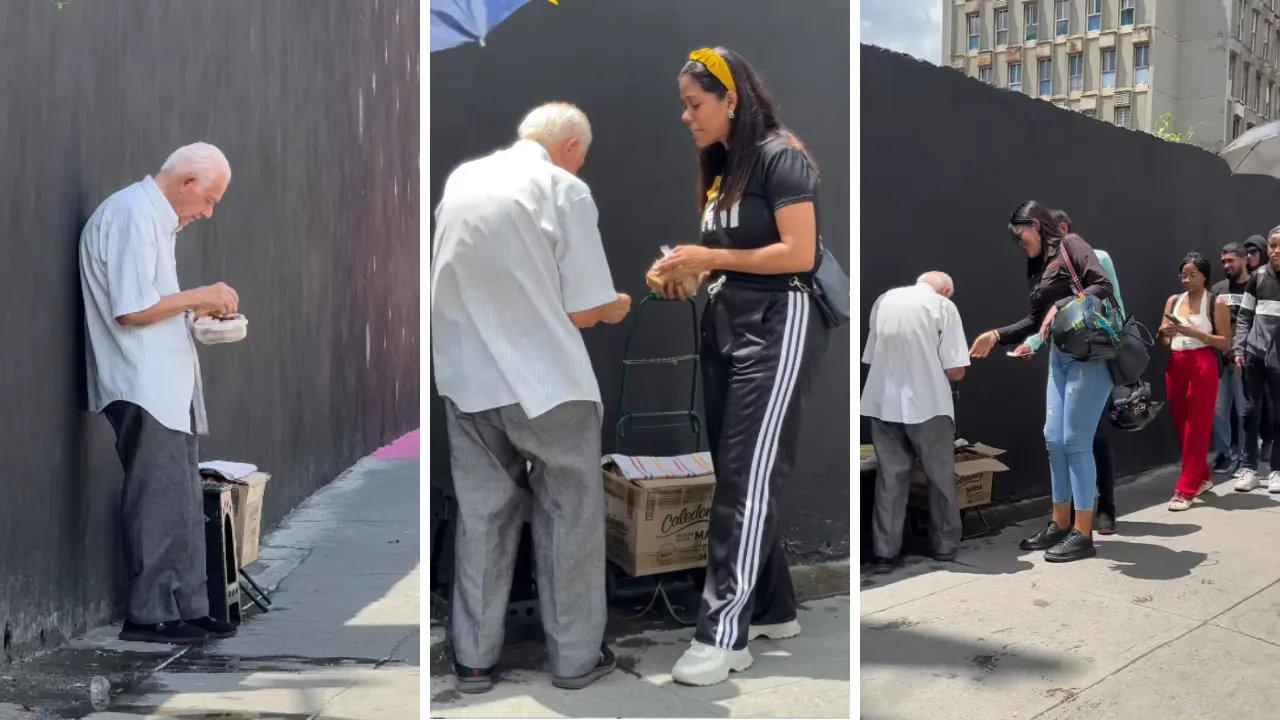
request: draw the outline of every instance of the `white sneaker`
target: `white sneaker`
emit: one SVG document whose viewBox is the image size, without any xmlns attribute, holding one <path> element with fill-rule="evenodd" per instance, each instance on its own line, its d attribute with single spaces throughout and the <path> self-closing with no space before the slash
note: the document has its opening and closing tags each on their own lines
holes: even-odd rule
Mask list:
<svg viewBox="0 0 1280 720">
<path fill-rule="evenodd" d="M 672 676 L 675 681 L 685 685 L 702 686 L 714 685 L 726 681 L 731 671 L 744 671 L 751 666 L 753 659 L 748 650 L 727 650 L 693 641 L 692 645 L 677 662 L 672 671 Z"/>
<path fill-rule="evenodd" d="M 1175 494 L 1168 506 L 1168 510 L 1176 512 L 1188 510 L 1192 505 L 1192 498 L 1186 495 L 1180 494 Z"/>
<path fill-rule="evenodd" d="M 1241 492 L 1249 492 L 1255 489 L 1259 486 L 1257 476 L 1255 471 L 1250 469 L 1240 469 L 1235 475 L 1235 479 L 1234 490 Z"/>
<path fill-rule="evenodd" d="M 800 634 L 801 627 L 797 620 L 775 624 L 753 625 L 749 627 L 748 640 L 760 637 L 764 637 L 779 640 L 792 638 Z"/>
<path fill-rule="evenodd" d="M 1272 471 L 1269 476 L 1268 483 L 1268 492 L 1274 494 L 1280 493 L 1280 471 Z"/>
</svg>

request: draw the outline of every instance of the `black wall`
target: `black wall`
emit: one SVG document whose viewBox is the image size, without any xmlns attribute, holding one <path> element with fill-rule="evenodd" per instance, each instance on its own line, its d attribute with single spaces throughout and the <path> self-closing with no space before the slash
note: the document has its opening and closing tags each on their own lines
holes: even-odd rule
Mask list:
<svg viewBox="0 0 1280 720">
<path fill-rule="evenodd" d="M 1006 228 L 1009 215 L 1026 198 L 1068 210 L 1077 232 L 1113 257 L 1127 310 L 1154 331 L 1166 299 L 1181 290 L 1176 274 L 1184 254 L 1195 249 L 1210 258 L 1215 267 L 1223 244 L 1266 232 L 1280 217 L 1280 183 L 1268 177 L 1231 176 L 1225 162 L 1201 149 L 1174 144 L 1053 107 L 1049 103 L 988 86 L 959 73 L 865 44 L 861 47 L 861 304 L 864 322 L 876 297 L 889 288 L 912 283 L 919 273 L 934 268 L 952 274 L 967 336 L 1012 322 L 1026 314 L 1025 255 L 1016 248 Z M 1007 501 L 1049 494 L 1048 466 L 1042 435 L 1046 358 L 1025 362 L 1007 358 L 1002 350 L 974 363 L 961 386 L 956 426 L 961 437 L 1007 449 L 1008 472 L 996 476 L 995 501 Z M 1142 433 L 1115 433 L 1118 471 L 1124 473 L 1178 461 L 1176 442 L 1167 412 Z M 1166 351 L 1154 347 L 1146 379 L 1163 399 Z M 869 442 L 868 427 L 862 422 L 862 442 Z"/>
<path fill-rule="evenodd" d="M 6 658 L 113 618 L 123 596 L 118 552 L 120 471 L 108 422 L 86 412 L 83 310 L 78 281 L 77 246 L 80 227 L 107 195 L 157 170 L 170 151 L 199 139 L 221 146 L 231 162 L 234 179 L 213 220 L 192 225 L 179 236 L 179 272 L 185 287 L 223 280 L 237 289 L 252 327 L 245 343 L 201 350 L 212 435 L 202 441 L 201 459 L 247 460 L 272 473 L 262 522 L 268 526 L 371 449 L 418 425 L 419 403 L 418 3 L 411 0 L 352 2 L 344 0 L 29 0 L 0 3 L 0 242 L 5 260 L 0 269 L 0 600 Z"/>
<path fill-rule="evenodd" d="M 747 57 L 780 103 L 782 118 L 807 142 L 821 168 L 822 237 L 849 267 L 849 3 L 843 0 L 805 2 L 804 12 L 772 0 L 668 0 L 613 2 L 566 0 L 557 6 L 538 1 L 525 6 L 490 34 L 485 47 L 470 45 L 432 54 L 430 72 L 432 108 L 430 169 L 433 207 L 449 172 L 460 163 L 512 143 L 522 115 L 543 102 L 559 100 L 577 103 L 592 121 L 594 140 L 582 177 L 592 188 L 601 216 L 601 229 L 615 285 L 638 301 L 647 291 L 642 278 L 663 245 L 697 240 L 698 219 L 692 198 L 697 155 L 681 119 L 676 76 L 692 50 L 709 45 L 726 45 Z M 783 496 L 787 538 L 796 554 L 848 553 L 849 330 L 837 331 L 808 411 L 804 457 Z M 611 452 L 623 347 L 631 320 L 621 325 L 587 330 L 585 336 L 606 402 L 605 449 Z M 687 351 L 694 338 L 687 308 L 664 306 L 645 311 L 634 349 L 641 356 L 674 355 Z M 627 405 L 636 410 L 681 408 L 689 403 L 689 379 L 682 371 L 660 366 L 641 368 L 633 374 Z M 635 431 L 625 439 L 621 451 L 647 455 L 688 451 L 688 435 Z M 446 431 L 441 421 L 431 426 L 432 470 L 438 477 L 448 472 Z M 433 390 L 433 415 L 441 409 Z"/>
</svg>

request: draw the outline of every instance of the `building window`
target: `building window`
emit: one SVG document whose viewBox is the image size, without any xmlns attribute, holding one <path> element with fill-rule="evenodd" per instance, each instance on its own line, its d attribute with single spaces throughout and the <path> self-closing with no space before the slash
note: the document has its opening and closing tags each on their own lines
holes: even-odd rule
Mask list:
<svg viewBox="0 0 1280 720">
<path fill-rule="evenodd" d="M 1240 125 L 1241 121 L 1239 117 L 1234 117 L 1232 125 L 1232 139 L 1234 140 L 1240 136 Z"/>
<path fill-rule="evenodd" d="M 1070 5 L 1068 1 L 1064 0 L 1057 0 L 1055 3 L 1055 35 L 1058 37 L 1066 37 L 1069 33 L 1069 15 Z"/>
<path fill-rule="evenodd" d="M 1135 15 L 1134 0 L 1120 0 L 1120 27 L 1127 27 L 1133 26 L 1135 22 Z"/>
<path fill-rule="evenodd" d="M 980 20 L 979 15 L 967 15 L 968 39 L 968 51 L 977 51 L 979 48 L 980 34 Z"/>
<path fill-rule="evenodd" d="M 1069 56 L 1069 73 L 1070 83 L 1069 90 L 1072 92 L 1083 92 L 1083 56 L 1079 54 Z"/>
<path fill-rule="evenodd" d="M 995 14 L 995 33 L 996 37 L 995 44 L 1001 46 L 1007 45 L 1009 33 L 1008 26 L 1008 10 L 997 10 Z"/>
<path fill-rule="evenodd" d="M 1021 92 L 1022 88 L 1022 66 L 1020 63 L 1008 64 L 1008 89 Z"/>
<path fill-rule="evenodd" d="M 1236 98 L 1236 85 L 1235 81 L 1236 77 L 1236 56 L 1233 52 L 1229 58 L 1228 72 L 1229 88 L 1229 97 Z"/>
<path fill-rule="evenodd" d="M 1271 49 L 1270 40 L 1273 33 L 1273 27 L 1270 21 L 1264 23 L 1264 31 L 1262 45 L 1262 56 L 1266 59 L 1271 59 Z"/>
<path fill-rule="evenodd" d="M 1134 75 L 1134 85 L 1146 85 L 1149 81 L 1149 46 L 1145 45 L 1139 45 L 1134 47 L 1133 51 Z"/>
<path fill-rule="evenodd" d="M 1114 123 L 1117 127 L 1128 128 L 1130 127 L 1130 107 L 1115 107 Z"/>
<path fill-rule="evenodd" d="M 1038 4 L 1034 3 L 1029 3 L 1024 5 L 1024 25 L 1025 27 L 1024 38 L 1026 42 L 1033 42 L 1037 40 L 1038 34 Z"/>
<path fill-rule="evenodd" d="M 1097 112 L 1096 108 L 1091 108 L 1089 109 L 1085 109 L 1081 111 L 1081 114 L 1087 117 L 1097 119 Z"/>
<path fill-rule="evenodd" d="M 989 66 L 987 67 L 979 68 L 979 79 L 980 81 L 990 85 L 993 81 L 993 68 Z"/>
<path fill-rule="evenodd" d="M 1087 31 L 1092 32 L 1096 32 L 1101 30 L 1101 0 L 1086 0 L 1087 27 Z"/>
<path fill-rule="evenodd" d="M 1249 89 L 1251 77 L 1250 67 L 1248 63 L 1244 63 L 1243 70 L 1241 93 L 1240 101 L 1247 106 L 1249 102 Z"/>
<path fill-rule="evenodd" d="M 1256 53 L 1257 49 L 1258 21 L 1259 23 L 1260 12 L 1255 9 L 1252 13 L 1252 17 L 1250 43 L 1250 51 Z"/>
<path fill-rule="evenodd" d="M 1235 13 L 1236 21 L 1234 37 L 1240 40 L 1243 40 L 1244 13 L 1244 7 L 1243 0 L 1235 0 Z"/>
<path fill-rule="evenodd" d="M 1255 111 L 1259 109 L 1259 105 L 1261 90 L 1261 73 L 1259 72 L 1255 74 L 1253 92 L 1253 107 Z"/>
<path fill-rule="evenodd" d="M 1275 33 L 1273 40 L 1271 51 L 1271 58 L 1273 65 L 1280 66 L 1280 28 Z"/>
<path fill-rule="evenodd" d="M 1101 72 L 1102 88 L 1106 89 L 1115 87 L 1116 77 L 1116 51 L 1112 49 L 1102 51 L 1101 61 Z"/>
<path fill-rule="evenodd" d="M 1266 82 L 1264 86 L 1264 98 L 1262 104 L 1262 111 L 1264 115 L 1270 116 L 1272 103 L 1272 85 L 1270 82 Z"/>
<path fill-rule="evenodd" d="M 1048 58 L 1038 60 L 1038 70 L 1037 75 L 1039 95 L 1043 97 L 1051 94 L 1052 85 L 1051 81 L 1052 73 L 1052 60 Z"/>
</svg>

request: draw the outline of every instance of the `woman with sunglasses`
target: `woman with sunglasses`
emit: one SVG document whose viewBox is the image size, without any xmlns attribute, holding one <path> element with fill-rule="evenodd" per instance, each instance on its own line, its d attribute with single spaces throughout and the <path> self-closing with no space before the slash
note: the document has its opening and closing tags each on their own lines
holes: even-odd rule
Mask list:
<svg viewBox="0 0 1280 720">
<path fill-rule="evenodd" d="M 1107 363 L 1096 360 L 1080 360 L 1051 345 L 1046 393 L 1046 416 L 1044 434 L 1050 462 L 1053 515 L 1046 528 L 1019 543 L 1024 551 L 1045 551 L 1044 558 L 1050 562 L 1068 562 L 1097 555 L 1091 536 L 1097 472 L 1091 446 L 1099 419 L 1113 386 Z M 1010 215 L 1009 228 L 1017 244 L 1027 255 L 1027 279 L 1030 286 L 1030 314 L 1012 325 L 980 334 L 970 349 L 971 357 L 985 358 L 996 344 L 1017 346 L 1011 355 L 1024 358 L 1035 352 L 1026 340 L 1038 334 L 1042 342 L 1048 340 L 1053 320 L 1060 307 L 1081 293 L 1096 302 L 1113 303 L 1113 286 L 1092 248 L 1079 235 L 1064 233 L 1049 209 L 1035 201 L 1026 201 Z M 1076 518 L 1071 528 L 1073 503 Z"/>
<path fill-rule="evenodd" d="M 819 259 L 817 224 L 817 170 L 804 145 L 778 119 L 775 104 L 758 77 L 740 55 L 720 47 L 694 51 L 678 76 L 683 118 L 700 153 L 696 203 L 701 219 L 701 244 L 680 246 L 653 267 L 649 281 L 659 296 L 681 298 L 710 278 L 709 298 L 702 317 L 700 357 L 707 433 L 717 479 L 709 521 L 706 578 L 694 642 L 672 670 L 673 679 L 683 684 L 712 685 L 752 665 L 746 642 L 753 637 L 788 638 L 800 632 L 795 594 L 782 545 L 777 493 L 792 475 L 800 439 L 800 424 L 809 390 L 827 348 L 829 331 L 808 291 Z"/>
<path fill-rule="evenodd" d="M 1160 343 L 1169 347 L 1171 351 L 1165 375 L 1168 403 L 1182 453 L 1181 470 L 1173 496 L 1167 508 L 1171 511 L 1183 511 L 1190 508 L 1194 498 L 1213 488 L 1212 473 L 1207 461 L 1219 381 L 1219 352 L 1229 351 L 1230 313 L 1225 303 L 1216 300 L 1206 287 L 1210 271 L 1209 262 L 1197 252 L 1190 252 L 1180 263 L 1180 280 L 1184 291 L 1167 299 L 1158 336 Z"/>
</svg>

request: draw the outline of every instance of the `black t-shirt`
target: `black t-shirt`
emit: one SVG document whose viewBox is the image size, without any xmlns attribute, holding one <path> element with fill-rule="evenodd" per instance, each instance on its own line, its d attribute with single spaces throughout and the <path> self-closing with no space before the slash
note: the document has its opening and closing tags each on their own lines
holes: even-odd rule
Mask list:
<svg viewBox="0 0 1280 720">
<path fill-rule="evenodd" d="M 788 137 L 776 135 L 763 142 L 741 199 L 719 213 L 719 223 L 728 239 L 726 244 L 714 228 L 713 204 L 709 204 L 703 216 L 701 236 L 702 244 L 708 247 L 732 249 L 757 249 L 781 241 L 774 213 L 781 208 L 794 203 L 813 202 L 817 221 L 817 176 L 803 151 L 792 145 Z M 794 275 L 807 284 L 812 273 L 769 275 L 717 271 L 713 276 L 725 275 L 728 282 L 743 282 L 774 287 L 785 287 Z M 815 267 L 820 253 L 815 246 Z"/>
</svg>

